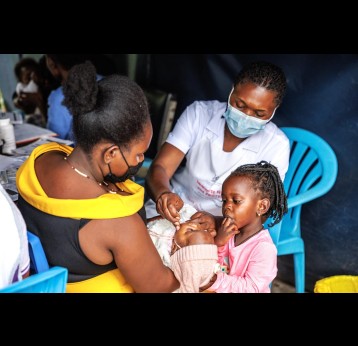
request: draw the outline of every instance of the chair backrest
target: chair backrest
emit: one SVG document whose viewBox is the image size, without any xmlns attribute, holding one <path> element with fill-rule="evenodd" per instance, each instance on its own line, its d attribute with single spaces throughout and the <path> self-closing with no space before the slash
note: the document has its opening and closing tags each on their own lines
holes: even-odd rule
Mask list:
<svg viewBox="0 0 358 346">
<path fill-rule="evenodd" d="M 289 208 L 308 202 L 325 194 L 332 188 L 336 180 L 338 169 L 338 164 L 336 156 L 333 150 L 327 142 L 316 134 L 304 129 L 292 127 L 282 127 L 281 130 L 286 134 L 290 141 L 290 146 L 291 150 L 289 168 L 284 180 L 284 184 L 286 192 L 291 199 Z"/>
<path fill-rule="evenodd" d="M 162 90 L 156 89 L 143 89 L 148 101 L 149 107 L 153 128 L 153 136 L 151 144 L 146 152 L 146 156 L 153 159 L 164 141 L 165 141 L 172 127 L 174 119 L 177 102 L 175 96 L 171 93 Z"/>
<path fill-rule="evenodd" d="M 142 185 L 144 188 L 145 180 L 146 176 L 149 168 L 152 162 L 152 159 L 148 158 L 145 158 L 143 162 L 142 166 L 136 175 L 134 181 L 138 184 Z"/>
<path fill-rule="evenodd" d="M 32 274 L 37 273 L 45 272 L 45 271 L 49 270 L 49 265 L 44 251 L 40 240 L 36 235 L 29 231 L 27 231 L 29 249 L 30 263 L 30 269 Z"/>
<path fill-rule="evenodd" d="M 279 241 L 281 229 L 288 230 L 291 234 L 301 235 L 296 233 L 300 231 L 300 216 L 302 204 L 313 200 L 327 193 L 332 187 L 336 180 L 338 169 L 338 164 L 336 156 L 333 150 L 328 143 L 316 134 L 304 129 L 292 127 L 282 127 L 281 130 L 286 134 L 290 141 L 290 160 L 288 169 L 284 181 L 284 186 L 288 199 L 288 212 L 284 217 L 281 223 L 271 228 L 270 232 L 275 244 Z"/>
<path fill-rule="evenodd" d="M 307 130 L 291 127 L 284 127 L 280 129 L 286 134 L 290 141 L 290 149 L 291 147 L 289 167 L 284 180 L 284 185 L 288 200 L 288 206 L 289 210 L 288 214 L 289 220 L 285 217 L 283 225 L 288 222 L 291 224 L 299 225 L 299 220 L 302 204 L 313 200 L 327 193 L 333 186 L 336 180 L 338 169 L 338 164 L 336 156 L 333 150 L 328 143 L 319 136 Z M 291 230 L 294 233 L 296 229 Z"/>
<path fill-rule="evenodd" d="M 55 266 L 43 272 L 37 274 L 31 275 L 21 281 L 12 284 L 0 290 L 0 293 L 65 293 L 68 275 L 68 269 L 61 267 L 57 267 Z"/>
<path fill-rule="evenodd" d="M 145 178 L 153 159 L 168 136 L 169 132 L 171 131 L 174 119 L 177 103 L 175 95 L 158 89 L 143 89 L 148 101 L 153 128 L 153 137 L 150 145 L 145 155 L 146 157 L 141 168 L 135 177 L 135 182 L 143 186 L 145 182 Z"/>
</svg>

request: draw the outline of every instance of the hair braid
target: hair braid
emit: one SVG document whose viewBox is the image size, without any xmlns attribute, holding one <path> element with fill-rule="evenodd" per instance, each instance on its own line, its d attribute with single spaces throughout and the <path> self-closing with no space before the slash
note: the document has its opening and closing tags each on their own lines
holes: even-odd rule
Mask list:
<svg viewBox="0 0 358 346">
<path fill-rule="evenodd" d="M 273 222 L 267 226 L 271 227 L 280 222 L 284 214 L 288 212 L 287 203 L 287 199 L 283 184 L 278 171 L 275 166 L 265 161 L 260 161 L 259 163 L 253 164 L 248 164 L 240 166 L 230 174 L 233 176 L 244 176 L 249 178 L 252 183 L 253 189 L 261 194 L 262 198 L 268 198 L 270 201 L 270 206 L 267 212 L 264 215 L 268 218 L 272 216 Z"/>
</svg>

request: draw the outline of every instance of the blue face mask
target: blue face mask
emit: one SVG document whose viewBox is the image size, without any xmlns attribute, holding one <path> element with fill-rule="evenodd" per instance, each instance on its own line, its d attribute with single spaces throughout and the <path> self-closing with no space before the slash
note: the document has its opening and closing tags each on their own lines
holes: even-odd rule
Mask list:
<svg viewBox="0 0 358 346">
<path fill-rule="evenodd" d="M 257 118 L 253 116 L 249 116 L 244 113 L 238 109 L 230 105 L 230 97 L 234 89 L 233 88 L 229 96 L 227 109 L 224 115 L 228 127 L 231 133 L 235 136 L 239 138 L 246 138 L 264 129 L 266 124 L 271 120 L 275 113 L 276 107 L 272 115 L 269 120 L 262 120 Z"/>
</svg>

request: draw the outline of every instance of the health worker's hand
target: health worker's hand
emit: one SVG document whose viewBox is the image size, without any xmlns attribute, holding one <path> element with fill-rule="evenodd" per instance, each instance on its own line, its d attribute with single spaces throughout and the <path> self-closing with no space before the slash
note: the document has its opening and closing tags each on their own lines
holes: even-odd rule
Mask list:
<svg viewBox="0 0 358 346">
<path fill-rule="evenodd" d="M 156 209 L 158 213 L 166 219 L 173 223 L 176 229 L 179 230 L 180 226 L 179 222 L 180 220 L 180 216 L 179 212 L 182 208 L 184 204 L 183 200 L 176 194 L 171 192 L 165 192 L 160 195 L 156 202 Z"/>
</svg>

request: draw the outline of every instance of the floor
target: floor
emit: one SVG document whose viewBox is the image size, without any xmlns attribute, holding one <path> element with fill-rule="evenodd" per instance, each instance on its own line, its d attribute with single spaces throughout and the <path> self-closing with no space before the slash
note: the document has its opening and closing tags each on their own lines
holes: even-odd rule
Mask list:
<svg viewBox="0 0 358 346">
<path fill-rule="evenodd" d="M 271 292 L 274 293 L 295 293 L 295 287 L 285 283 L 277 279 L 275 279 L 272 284 L 272 288 Z"/>
</svg>

